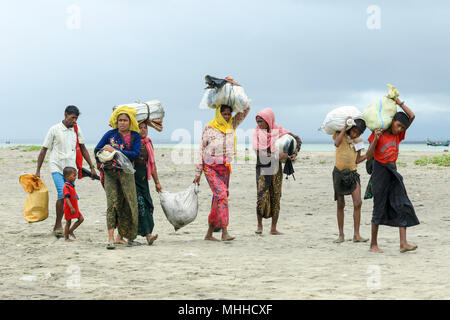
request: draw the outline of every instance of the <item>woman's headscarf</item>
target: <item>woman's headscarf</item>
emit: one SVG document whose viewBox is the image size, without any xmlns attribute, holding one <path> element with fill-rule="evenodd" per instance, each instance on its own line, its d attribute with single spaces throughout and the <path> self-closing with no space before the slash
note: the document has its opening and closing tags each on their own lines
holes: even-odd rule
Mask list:
<svg viewBox="0 0 450 320">
<path fill-rule="evenodd" d="M 268 126 L 268 129 L 261 129 L 257 125 L 253 133 L 252 145 L 255 150 L 266 150 L 269 146 L 272 152 L 276 151 L 275 141 L 284 135 L 290 132 L 286 130 L 280 126 L 275 123 L 275 116 L 271 108 L 266 108 L 259 112 L 257 115 L 267 122 Z"/>
<path fill-rule="evenodd" d="M 235 131 L 233 128 L 232 123 L 233 117 L 230 117 L 229 121 L 227 122 L 223 117 L 221 113 L 221 107 L 217 107 L 219 108 L 216 108 L 215 118 L 211 121 L 208 123 L 212 128 L 220 131 L 225 134 L 227 134 L 233 132 L 235 149 L 236 151 L 236 138 Z"/>
<path fill-rule="evenodd" d="M 141 137 L 141 144 L 145 146 L 146 149 L 148 154 L 147 165 L 147 180 L 151 180 L 152 175 L 155 171 L 155 163 L 154 150 L 152 142 L 150 138 L 146 136 L 143 140 Z"/>
<path fill-rule="evenodd" d="M 115 109 L 111 116 L 109 123 L 109 124 L 113 129 L 117 129 L 118 127 L 118 116 L 121 114 L 126 114 L 129 116 L 130 120 L 130 130 L 138 133 L 140 132 L 138 123 L 135 117 L 137 112 L 134 108 L 126 106 L 122 106 L 116 109 Z"/>
</svg>

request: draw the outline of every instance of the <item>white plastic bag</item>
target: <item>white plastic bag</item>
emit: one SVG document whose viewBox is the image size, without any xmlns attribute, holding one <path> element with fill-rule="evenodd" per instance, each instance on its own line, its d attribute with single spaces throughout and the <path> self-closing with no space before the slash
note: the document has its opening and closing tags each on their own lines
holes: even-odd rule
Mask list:
<svg viewBox="0 0 450 320">
<path fill-rule="evenodd" d="M 238 113 L 242 112 L 248 108 L 250 103 L 250 100 L 244 91 L 243 87 L 234 85 L 230 83 L 227 83 L 220 88 L 211 88 L 206 90 L 200 103 L 199 108 L 204 109 L 210 108 L 215 109 L 223 105 L 227 105 L 231 106 L 234 112 Z"/>
<path fill-rule="evenodd" d="M 344 129 L 346 122 L 349 128 L 356 124 L 351 120 L 358 119 L 363 119 L 363 115 L 356 107 L 352 106 L 343 106 L 334 109 L 328 113 L 324 120 L 322 126 L 318 129 L 326 134 L 333 135 L 336 131 L 340 131 Z M 353 118 L 349 120 L 351 121 L 347 121 L 347 116 Z"/>
<path fill-rule="evenodd" d="M 135 172 L 135 170 L 133 164 L 122 152 L 118 151 L 116 152 L 115 158 L 120 165 L 124 172 L 128 173 L 129 174 L 134 174 Z"/>
<path fill-rule="evenodd" d="M 276 140 L 275 144 L 279 151 L 282 152 L 289 154 L 289 148 L 291 143 L 293 143 L 293 150 L 295 151 L 297 147 L 297 142 L 291 135 L 287 134 L 283 135 L 283 136 Z M 287 159 L 284 159 L 280 161 L 283 163 L 285 163 Z M 294 163 L 296 161 L 295 159 Z"/>
<path fill-rule="evenodd" d="M 193 183 L 184 191 L 176 193 L 170 193 L 166 191 L 159 192 L 160 198 L 160 202 L 163 210 L 168 220 L 174 227 L 175 231 L 185 226 L 191 222 L 195 220 L 198 210 L 198 196 L 199 188 L 197 184 Z"/>
<path fill-rule="evenodd" d="M 102 150 L 98 151 L 96 155 L 100 162 L 105 163 L 110 162 L 114 159 L 116 159 L 120 169 L 129 174 L 134 174 L 135 170 L 133 164 L 123 153 L 118 150 L 114 150 L 113 152 L 106 151 L 108 150 L 100 149 Z"/>
</svg>

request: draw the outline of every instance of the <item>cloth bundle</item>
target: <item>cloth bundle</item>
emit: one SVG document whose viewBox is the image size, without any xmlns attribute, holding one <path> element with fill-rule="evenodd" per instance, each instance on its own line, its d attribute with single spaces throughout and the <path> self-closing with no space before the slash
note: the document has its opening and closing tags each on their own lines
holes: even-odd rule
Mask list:
<svg viewBox="0 0 450 320">
<path fill-rule="evenodd" d="M 218 108 L 222 105 L 227 105 L 232 107 L 233 112 L 239 113 L 244 111 L 249 107 L 250 101 L 243 88 L 230 77 L 223 79 L 216 78 L 208 75 L 205 77 L 205 81 L 208 85 L 199 106 L 200 109 L 205 109 L 210 108 L 214 109 Z"/>
<path fill-rule="evenodd" d="M 352 106 L 343 106 L 334 109 L 327 114 L 324 120 L 322 126 L 318 129 L 326 134 L 333 135 L 337 131 L 342 131 L 347 123 L 348 129 L 355 125 L 354 119 L 363 119 L 363 115 L 356 107 Z M 347 119 L 350 115 L 351 119 Z"/>
<path fill-rule="evenodd" d="M 276 147 L 277 145 L 278 150 L 283 152 L 289 155 L 289 156 L 293 155 L 297 147 L 297 142 L 291 135 L 287 134 L 285 134 L 275 142 Z M 290 159 L 284 159 L 280 161 L 285 164 L 282 172 L 288 176 L 292 174 L 295 181 L 295 176 L 293 175 L 295 171 L 293 167 L 292 160 Z"/>
<path fill-rule="evenodd" d="M 113 110 L 123 106 L 127 106 L 132 108 L 136 110 L 135 119 L 136 117 L 137 122 L 146 121 L 148 125 L 154 128 L 158 131 L 162 131 L 163 127 L 162 124 L 165 113 L 164 109 L 160 101 L 156 100 L 151 100 L 146 102 L 139 102 L 123 105 L 114 106 Z"/>
</svg>

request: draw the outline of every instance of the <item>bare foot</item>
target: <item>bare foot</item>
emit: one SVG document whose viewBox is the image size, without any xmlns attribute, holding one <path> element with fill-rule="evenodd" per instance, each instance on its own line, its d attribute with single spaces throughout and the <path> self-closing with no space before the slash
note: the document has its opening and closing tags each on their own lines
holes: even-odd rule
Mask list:
<svg viewBox="0 0 450 320">
<path fill-rule="evenodd" d="M 204 240 L 215 241 L 221 241 L 216 238 L 212 236 L 205 236 Z"/>
<path fill-rule="evenodd" d="M 344 235 L 341 235 L 337 238 L 339 239 L 334 240 L 333 243 L 341 243 L 345 241 Z"/>
<path fill-rule="evenodd" d="M 235 239 L 235 237 L 233 237 L 228 234 L 226 236 L 222 236 L 222 241 L 231 241 Z"/>
<path fill-rule="evenodd" d="M 284 234 L 276 230 L 271 230 L 270 233 L 272 235 L 281 235 Z"/>
<path fill-rule="evenodd" d="M 121 244 L 128 245 L 128 242 L 121 237 L 119 236 L 117 236 L 115 242 L 115 244 Z"/>
<path fill-rule="evenodd" d="M 148 244 L 148 245 L 152 245 L 154 241 L 158 238 L 158 234 L 154 235 L 148 235 L 146 236 Z"/>
<path fill-rule="evenodd" d="M 359 235 L 353 237 L 353 242 L 366 242 L 370 239 L 367 238 L 363 238 Z"/>
<path fill-rule="evenodd" d="M 72 242 L 74 241 L 68 238 L 64 240 L 67 242 Z"/>
<path fill-rule="evenodd" d="M 403 253 L 407 252 L 408 251 L 412 251 L 417 249 L 419 247 L 416 245 L 411 245 L 407 243 L 407 244 L 404 245 L 400 247 L 400 252 Z"/>
<path fill-rule="evenodd" d="M 374 245 L 370 247 L 370 252 L 379 253 L 383 253 L 383 249 L 382 251 L 377 245 Z"/>
</svg>

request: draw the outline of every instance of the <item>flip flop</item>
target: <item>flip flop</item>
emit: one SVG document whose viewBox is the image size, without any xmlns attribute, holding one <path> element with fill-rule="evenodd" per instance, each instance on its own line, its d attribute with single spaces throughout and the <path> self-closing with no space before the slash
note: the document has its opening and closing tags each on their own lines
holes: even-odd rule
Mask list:
<svg viewBox="0 0 450 320">
<path fill-rule="evenodd" d="M 109 242 L 107 246 L 107 249 L 110 250 L 115 249 L 115 245 L 113 241 L 111 242 Z"/>
<path fill-rule="evenodd" d="M 60 229 L 56 230 L 53 231 L 54 236 L 58 239 L 64 237 L 64 231 Z"/>
<path fill-rule="evenodd" d="M 262 234 L 262 231 L 257 231 L 259 230 L 255 231 L 255 234 L 259 234 L 258 235 Z"/>
</svg>

